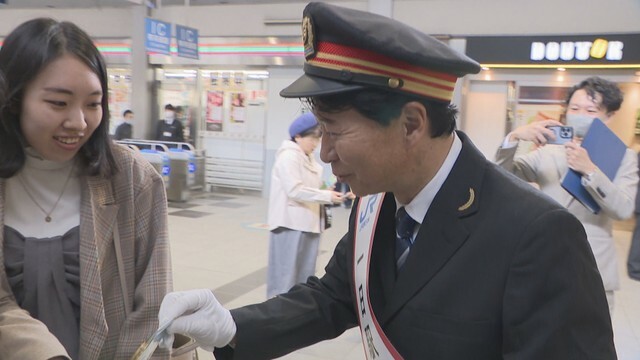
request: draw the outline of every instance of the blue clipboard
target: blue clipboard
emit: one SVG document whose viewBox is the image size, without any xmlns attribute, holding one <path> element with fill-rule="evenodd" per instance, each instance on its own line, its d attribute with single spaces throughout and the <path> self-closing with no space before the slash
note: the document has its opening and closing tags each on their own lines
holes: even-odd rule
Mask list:
<svg viewBox="0 0 640 360">
<path fill-rule="evenodd" d="M 585 135 L 583 140 L 581 146 L 586 149 L 592 162 L 610 179 L 613 180 L 619 168 L 627 148 L 620 138 L 605 125 L 601 120 L 596 118 Z M 593 198 L 583 186 L 581 182 L 581 174 L 573 170 L 569 169 L 561 185 L 566 190 L 575 198 L 595 214 L 599 212 L 601 208 Z"/>
</svg>

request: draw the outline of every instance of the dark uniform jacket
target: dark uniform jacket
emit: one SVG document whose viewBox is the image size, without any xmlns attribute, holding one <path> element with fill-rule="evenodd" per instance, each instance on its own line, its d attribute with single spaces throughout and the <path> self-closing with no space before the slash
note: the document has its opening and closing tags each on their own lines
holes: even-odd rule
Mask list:
<svg viewBox="0 0 640 360">
<path fill-rule="evenodd" d="M 404 267 L 396 274 L 394 254 L 396 204 L 392 193 L 386 194 L 376 228 L 371 258 L 369 283 L 372 308 L 387 337 L 405 359 L 465 360 L 504 359 L 532 360 L 549 359 L 616 359 L 612 328 L 603 286 L 583 228 L 578 220 L 553 200 L 486 160 L 463 133 L 458 132 L 463 148 L 450 174 L 434 199 L 423 221 Z M 235 351 L 228 348 L 216 350 L 217 359 L 269 359 L 338 335 L 358 323 L 353 270 L 353 234 L 357 203 L 350 217 L 349 231 L 338 244 L 322 278 L 310 278 L 306 284 L 297 285 L 289 292 L 264 303 L 231 310 L 237 326 Z"/>
<path fill-rule="evenodd" d="M 164 120 L 159 120 L 157 124 L 156 133 L 156 140 L 161 141 L 184 142 L 183 125 L 179 120 L 175 119 L 171 124 L 167 124 Z"/>
<path fill-rule="evenodd" d="M 124 122 L 117 127 L 115 132 L 115 136 L 114 136 L 116 140 L 131 139 L 132 137 L 132 124 L 125 122 Z"/>
</svg>

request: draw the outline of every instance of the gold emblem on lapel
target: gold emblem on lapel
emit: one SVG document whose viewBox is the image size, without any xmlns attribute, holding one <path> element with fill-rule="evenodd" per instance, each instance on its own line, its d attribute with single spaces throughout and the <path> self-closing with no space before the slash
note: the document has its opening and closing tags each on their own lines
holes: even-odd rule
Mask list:
<svg viewBox="0 0 640 360">
<path fill-rule="evenodd" d="M 463 211 L 468 209 L 473 203 L 475 199 L 475 192 L 473 188 L 469 188 L 469 198 L 465 204 L 461 205 L 458 209 L 459 211 Z"/>
<path fill-rule="evenodd" d="M 304 52 L 306 60 L 312 58 L 315 56 L 315 44 L 313 24 L 311 18 L 307 16 L 308 17 L 304 17 L 302 24 L 302 35 L 304 47 Z"/>
</svg>

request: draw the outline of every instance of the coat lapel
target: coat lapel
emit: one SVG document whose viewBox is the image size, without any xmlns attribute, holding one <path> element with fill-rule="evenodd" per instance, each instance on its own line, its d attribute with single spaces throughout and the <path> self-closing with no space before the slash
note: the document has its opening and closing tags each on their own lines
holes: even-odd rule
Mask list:
<svg viewBox="0 0 640 360">
<path fill-rule="evenodd" d="M 86 186 L 83 184 L 80 223 L 80 261 L 81 287 L 80 358 L 85 359 L 98 358 L 102 347 L 107 336 L 108 330 L 104 307 L 104 300 L 102 290 L 101 268 L 105 257 L 108 253 L 107 249 L 112 243 L 112 228 L 115 223 L 118 209 L 113 193 L 110 182 L 102 179 L 89 177 Z"/>
<path fill-rule="evenodd" d="M 447 264 L 449 260 L 464 243 L 471 233 L 469 220 L 478 209 L 479 199 L 481 192 L 481 181 L 487 161 L 462 133 L 457 133 L 463 142 L 463 148 L 450 174 L 434 199 L 423 221 L 405 264 L 398 275 L 388 305 L 380 318 L 380 323 L 384 325 L 388 321 Z M 392 224 L 395 220 L 389 220 Z"/>
</svg>

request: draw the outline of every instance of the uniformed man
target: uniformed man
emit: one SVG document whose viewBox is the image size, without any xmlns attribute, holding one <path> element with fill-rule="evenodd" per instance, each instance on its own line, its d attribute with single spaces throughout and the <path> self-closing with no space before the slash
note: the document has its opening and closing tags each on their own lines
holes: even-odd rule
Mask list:
<svg viewBox="0 0 640 360">
<path fill-rule="evenodd" d="M 173 332 L 191 336 L 205 349 L 214 350 L 217 359 L 272 359 L 323 340 L 336 337 L 351 327 L 360 326 L 366 356 L 370 359 L 616 359 L 611 324 L 601 278 L 580 222 L 561 206 L 485 159 L 463 132 L 454 130 L 456 110 L 450 103 L 457 78 L 481 70 L 477 63 L 433 38 L 390 18 L 322 3 L 310 3 L 304 10 L 303 29 L 305 52 L 304 75 L 281 92 L 281 96 L 307 99 L 323 128 L 321 158 L 330 164 L 338 181 L 348 183 L 357 197 L 349 222 L 349 230 L 339 242 L 322 278 L 311 277 L 288 292 L 265 302 L 228 311 L 221 306 L 210 290 L 194 290 L 174 293 L 165 297 L 159 315 L 160 324 L 169 324 L 164 346 L 170 344 Z"/>
</svg>

